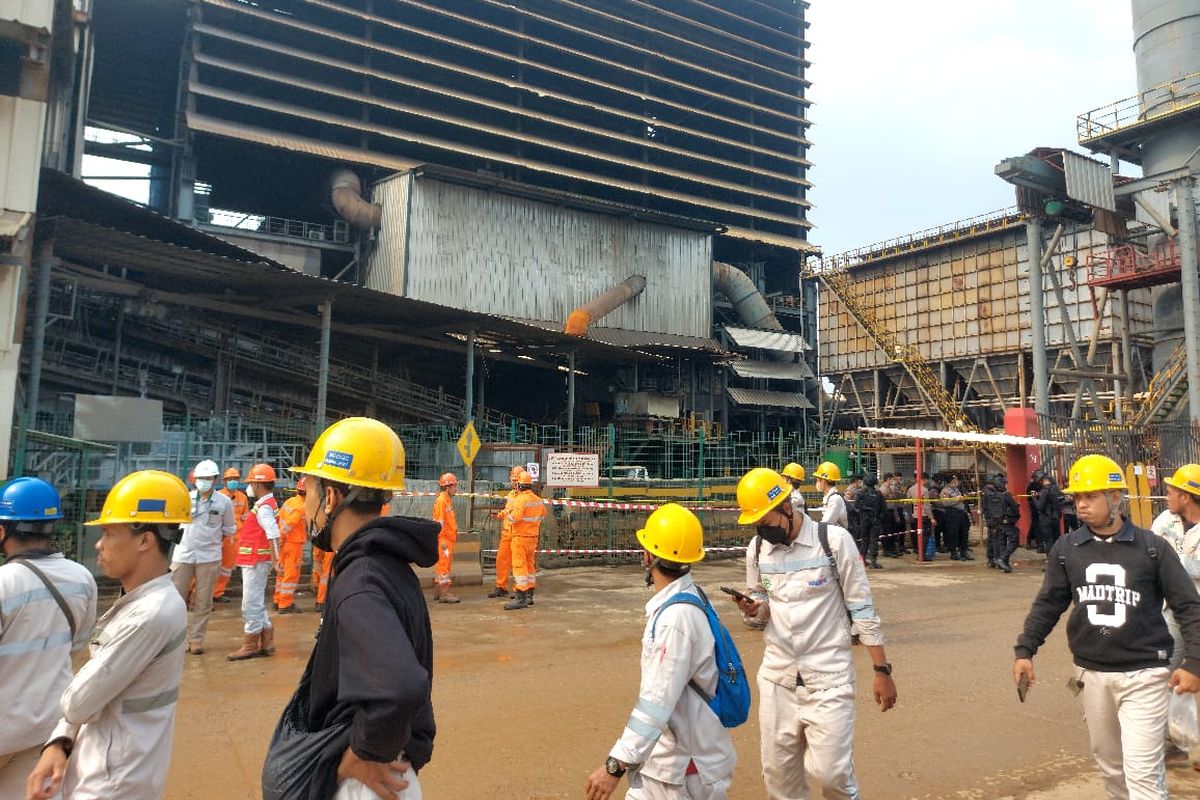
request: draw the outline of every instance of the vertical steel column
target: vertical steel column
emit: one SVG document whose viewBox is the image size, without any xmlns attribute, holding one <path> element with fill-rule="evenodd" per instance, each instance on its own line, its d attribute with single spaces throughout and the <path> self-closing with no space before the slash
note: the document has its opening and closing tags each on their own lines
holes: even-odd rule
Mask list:
<svg viewBox="0 0 1200 800">
<path fill-rule="evenodd" d="M 19 441 L 14 463 L 13 476 L 24 476 L 28 431 L 36 429 L 36 416 L 40 398 L 40 386 L 44 360 L 45 330 L 47 324 L 51 283 L 51 273 L 54 257 L 54 244 L 52 240 L 43 243 L 38 254 L 38 284 L 35 306 L 30 357 L 29 381 L 22 427 L 19 432 Z"/>
<path fill-rule="evenodd" d="M 1181 255 L 1181 278 L 1184 337 L 1188 383 L 1189 416 L 1193 423 L 1200 422 L 1200 311 L 1197 306 L 1200 302 L 1200 269 L 1197 252 L 1197 227 L 1196 208 L 1193 190 L 1193 178 L 1189 176 L 1175 182 L 1174 187 L 1178 218 L 1178 242 Z"/>
<path fill-rule="evenodd" d="M 123 340 L 123 330 L 126 314 L 124 301 L 122 301 L 118 313 L 114 338 L 113 359 L 113 369 L 111 389 L 111 394 L 115 396 L 117 393 L 119 385 L 120 368 Z M 220 361 L 218 355 L 218 374 L 220 369 Z"/>
<path fill-rule="evenodd" d="M 568 431 L 567 441 L 568 449 L 573 451 L 574 445 L 575 392 L 575 376 L 576 370 L 575 366 L 576 352 L 573 347 L 569 352 L 569 360 L 568 364 L 567 423 Z"/>
<path fill-rule="evenodd" d="M 1121 328 L 1121 343 L 1123 367 L 1122 371 L 1126 378 L 1124 386 L 1128 398 L 1132 400 L 1136 391 L 1136 387 L 1133 378 L 1133 356 L 1130 329 L 1130 304 L 1128 290 L 1121 290 L 1118 307 L 1119 317 Z"/>
<path fill-rule="evenodd" d="M 1043 233 L 1041 219 L 1031 218 L 1026 225 L 1029 278 L 1031 339 L 1035 406 L 1036 413 L 1049 414 L 1049 376 L 1045 338 L 1045 325 L 1044 286 L 1042 262 Z"/>
<path fill-rule="evenodd" d="M 915 469 L 916 473 L 915 482 L 916 493 L 914 511 L 916 520 L 917 559 L 918 563 L 924 562 L 924 542 L 922 497 L 923 489 L 922 441 L 919 437 L 915 442 Z"/>
<path fill-rule="evenodd" d="M 315 422 L 315 435 L 319 435 L 326 425 L 327 395 L 329 372 L 330 343 L 332 306 L 331 300 L 325 300 L 319 307 L 321 319 L 319 367 L 317 403 Z"/>
<path fill-rule="evenodd" d="M 471 329 L 468 333 L 467 340 L 466 370 L 465 383 L 465 415 L 468 422 L 473 419 L 474 405 L 475 338 L 476 338 L 475 330 Z"/>
</svg>

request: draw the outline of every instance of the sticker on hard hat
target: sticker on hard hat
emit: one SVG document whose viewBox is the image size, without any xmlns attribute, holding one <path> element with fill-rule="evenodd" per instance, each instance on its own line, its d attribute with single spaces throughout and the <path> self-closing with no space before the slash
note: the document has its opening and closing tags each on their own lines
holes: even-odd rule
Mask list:
<svg viewBox="0 0 1200 800">
<path fill-rule="evenodd" d="M 165 512 L 167 505 L 166 500 L 160 499 L 139 499 L 137 504 L 136 511 L 140 513 L 143 512 Z"/>
<path fill-rule="evenodd" d="M 782 488 L 777 485 L 773 486 L 768 490 L 767 495 L 768 500 L 774 500 L 782 494 Z"/>
<path fill-rule="evenodd" d="M 1108 478 L 1109 482 L 1120 482 L 1124 477 L 1119 473 L 1113 472 L 1108 474 Z"/>
<path fill-rule="evenodd" d="M 1193 480 L 1187 480 L 1186 482 L 1188 486 L 1196 488 L 1200 488 L 1200 482 Z"/>
<path fill-rule="evenodd" d="M 324 460 L 325 465 L 348 470 L 351 466 L 353 459 L 353 454 L 331 450 L 326 452 Z"/>
<path fill-rule="evenodd" d="M 47 516 L 54 515 L 58 513 L 58 507 L 48 507 L 43 510 L 43 514 Z"/>
</svg>

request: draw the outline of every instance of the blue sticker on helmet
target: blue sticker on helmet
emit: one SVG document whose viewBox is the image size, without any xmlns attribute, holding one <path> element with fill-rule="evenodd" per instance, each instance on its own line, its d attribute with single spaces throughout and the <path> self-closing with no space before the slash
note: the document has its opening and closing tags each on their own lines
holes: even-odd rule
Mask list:
<svg viewBox="0 0 1200 800">
<path fill-rule="evenodd" d="M 323 464 L 341 469 L 349 469 L 353 460 L 353 454 L 340 451 L 330 450 L 325 453 Z"/>
<path fill-rule="evenodd" d="M 1123 476 L 1119 473 L 1112 472 L 1114 473 L 1109 473 L 1108 478 L 1109 482 L 1119 482 L 1123 480 Z"/>
<path fill-rule="evenodd" d="M 768 500 L 773 500 L 779 497 L 783 490 L 780 486 L 777 485 L 770 488 L 767 493 Z"/>
<path fill-rule="evenodd" d="M 136 511 L 140 513 L 143 512 L 165 512 L 167 505 L 166 500 L 162 499 L 139 499 L 137 504 Z"/>
</svg>

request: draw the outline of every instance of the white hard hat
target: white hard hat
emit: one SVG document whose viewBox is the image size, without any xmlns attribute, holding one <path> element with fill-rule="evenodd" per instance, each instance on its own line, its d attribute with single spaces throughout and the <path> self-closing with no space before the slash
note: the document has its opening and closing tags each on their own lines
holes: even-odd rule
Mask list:
<svg viewBox="0 0 1200 800">
<path fill-rule="evenodd" d="M 194 478 L 209 477 L 215 478 L 220 475 L 220 471 L 216 463 L 211 460 L 205 459 L 196 464 L 192 472 Z"/>
</svg>

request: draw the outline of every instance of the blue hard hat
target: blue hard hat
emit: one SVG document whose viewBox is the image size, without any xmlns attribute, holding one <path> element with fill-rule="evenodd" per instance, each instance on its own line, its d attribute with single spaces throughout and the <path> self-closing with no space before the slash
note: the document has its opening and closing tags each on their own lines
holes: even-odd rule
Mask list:
<svg viewBox="0 0 1200 800">
<path fill-rule="evenodd" d="M 40 478 L 30 477 L 19 477 L 8 482 L 0 487 L 0 521 L 49 521 L 63 518 L 60 496 L 53 486 Z"/>
</svg>

